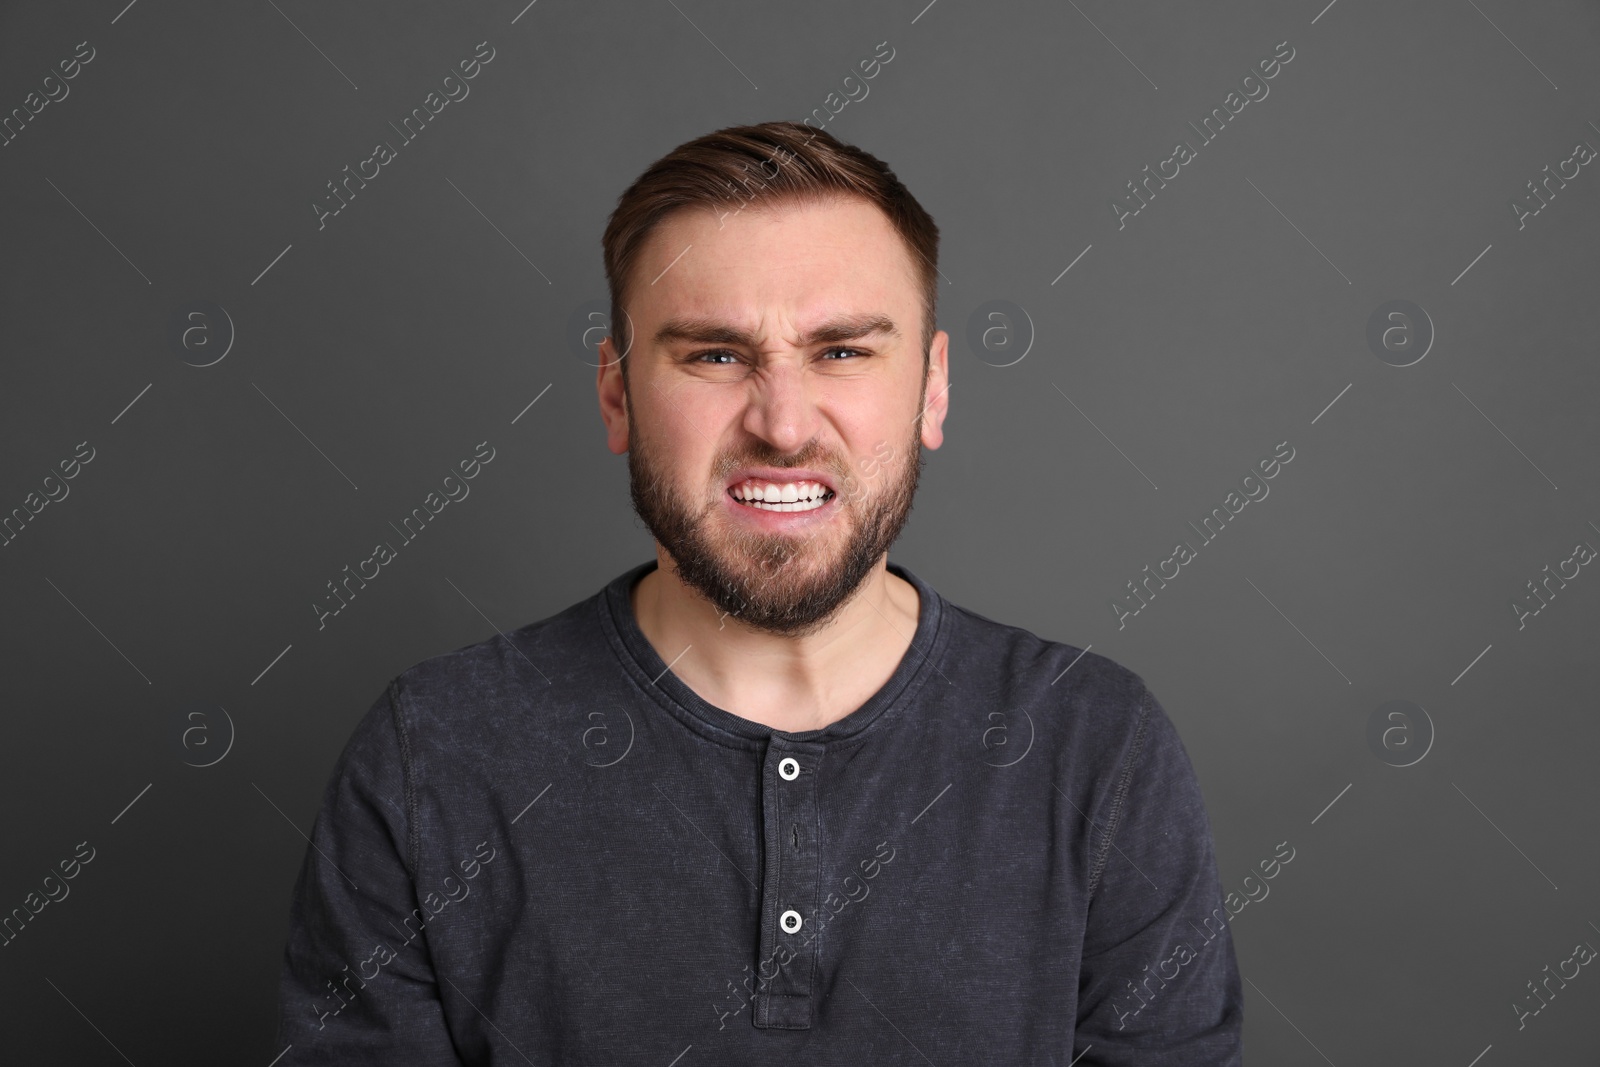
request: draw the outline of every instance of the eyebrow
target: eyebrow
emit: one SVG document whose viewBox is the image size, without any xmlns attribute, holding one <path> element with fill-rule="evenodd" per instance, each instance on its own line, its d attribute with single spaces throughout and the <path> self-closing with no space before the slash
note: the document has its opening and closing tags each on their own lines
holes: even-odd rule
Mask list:
<svg viewBox="0 0 1600 1067">
<path fill-rule="evenodd" d="M 751 334 L 719 320 L 702 317 L 681 317 L 667 320 L 654 334 L 654 344 L 661 345 L 675 342 L 727 344 L 755 347 L 755 341 Z M 856 340 L 879 334 L 898 338 L 900 334 L 892 319 L 882 314 L 869 313 L 860 315 L 843 315 L 825 321 L 801 338 L 801 346 Z"/>
</svg>

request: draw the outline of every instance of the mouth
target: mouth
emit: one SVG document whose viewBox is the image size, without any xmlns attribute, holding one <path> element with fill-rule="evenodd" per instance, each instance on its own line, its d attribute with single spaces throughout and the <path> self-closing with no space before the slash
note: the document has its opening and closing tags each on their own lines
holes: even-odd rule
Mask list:
<svg viewBox="0 0 1600 1067">
<path fill-rule="evenodd" d="M 727 491 L 728 496 L 741 507 L 753 510 L 786 513 L 799 513 L 815 511 L 827 505 L 836 495 L 831 488 L 819 481 L 807 479 L 785 482 L 778 482 L 755 478 L 748 478 L 732 484 Z"/>
</svg>

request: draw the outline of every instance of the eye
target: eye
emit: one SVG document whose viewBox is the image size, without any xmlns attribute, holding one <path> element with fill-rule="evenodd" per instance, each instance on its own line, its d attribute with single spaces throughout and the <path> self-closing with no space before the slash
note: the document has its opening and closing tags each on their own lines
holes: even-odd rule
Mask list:
<svg viewBox="0 0 1600 1067">
<path fill-rule="evenodd" d="M 741 361 L 738 354 L 726 349 L 698 352 L 689 357 L 689 362 L 727 366 Z M 823 351 L 821 358 L 827 361 L 842 361 L 838 357 L 867 357 L 870 353 L 860 349 L 843 346 L 834 346 Z"/>
</svg>

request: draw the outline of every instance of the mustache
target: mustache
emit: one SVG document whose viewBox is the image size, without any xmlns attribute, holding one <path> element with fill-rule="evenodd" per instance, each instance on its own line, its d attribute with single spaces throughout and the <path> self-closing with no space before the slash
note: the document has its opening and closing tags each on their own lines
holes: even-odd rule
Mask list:
<svg viewBox="0 0 1600 1067">
<path fill-rule="evenodd" d="M 765 466 L 782 469 L 809 467 L 828 472 L 836 485 L 848 470 L 848 466 L 839 462 L 837 456 L 823 448 L 818 442 L 812 441 L 798 452 L 787 454 L 769 448 L 748 450 L 741 454 L 727 454 L 719 458 L 712 466 L 712 481 L 721 483 L 736 471 L 746 466 Z"/>
</svg>

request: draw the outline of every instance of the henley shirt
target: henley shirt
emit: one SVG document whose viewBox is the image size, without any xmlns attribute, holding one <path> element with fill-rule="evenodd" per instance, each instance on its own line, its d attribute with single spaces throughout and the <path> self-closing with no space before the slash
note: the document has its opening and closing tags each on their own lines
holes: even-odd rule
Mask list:
<svg viewBox="0 0 1600 1067">
<path fill-rule="evenodd" d="M 555 616 L 421 662 L 395 677 L 355 727 L 330 776 L 293 894 L 277 1007 L 281 1065 L 819 1065 L 1221 1066 L 1241 1064 L 1242 991 L 1201 790 L 1177 730 L 1139 675 L 1109 659 L 996 622 L 949 602 L 899 564 L 887 565 L 920 595 L 917 629 L 890 679 L 861 707 L 819 730 L 782 732 L 707 703 L 676 676 L 636 625 L 629 593 L 651 560 Z"/>
</svg>

